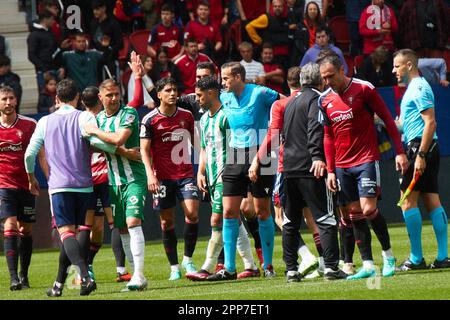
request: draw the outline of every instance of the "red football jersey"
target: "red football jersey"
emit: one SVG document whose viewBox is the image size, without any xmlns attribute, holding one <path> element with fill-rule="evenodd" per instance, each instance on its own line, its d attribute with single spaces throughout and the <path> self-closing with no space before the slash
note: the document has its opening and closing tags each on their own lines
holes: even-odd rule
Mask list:
<svg viewBox="0 0 450 320">
<path fill-rule="evenodd" d="M 192 38 L 196 39 L 198 43 L 202 43 L 204 44 L 209 43 L 214 46 L 218 42 L 222 41 L 221 31 L 217 29 L 213 25 L 209 23 L 205 25 L 201 23 L 197 20 L 191 21 L 186 25 L 184 38 L 187 39 Z"/>
<path fill-rule="evenodd" d="M 327 165 L 329 172 L 333 172 L 335 167 L 347 168 L 357 166 L 361 164 L 374 161 L 379 159 L 379 153 L 377 136 L 374 124 L 374 112 L 384 121 L 387 130 L 394 143 L 397 154 L 403 153 L 403 148 L 397 128 L 388 108 L 372 84 L 366 81 L 353 78 L 345 91 L 340 95 L 335 92 L 330 88 L 321 95 L 319 102 L 319 106 L 321 110 L 320 120 L 325 126 L 325 138 L 324 142 Z"/>
<path fill-rule="evenodd" d="M 271 144 L 278 138 L 280 142 L 279 153 L 279 158 L 278 163 L 277 172 L 283 172 L 283 145 L 281 142 L 280 136 L 282 132 L 284 124 L 284 112 L 287 105 L 292 98 L 296 96 L 299 90 L 295 90 L 290 96 L 280 100 L 275 101 L 272 106 L 271 111 L 270 123 L 268 129 L 267 134 L 258 151 L 258 156 L 260 159 L 264 157 L 265 154 L 267 154 L 266 150 L 271 147 Z"/>
<path fill-rule="evenodd" d="M 151 149 L 152 167 L 158 180 L 175 180 L 193 177 L 193 167 L 190 154 L 192 138 L 194 133 L 194 118 L 191 112 L 181 108 L 177 108 L 176 112 L 171 116 L 167 116 L 160 113 L 159 109 L 156 108 L 145 116 L 142 121 L 140 137 L 146 139 L 151 139 Z"/>
<path fill-rule="evenodd" d="M 36 126 L 36 120 L 20 115 L 18 115 L 16 120 L 12 126 L 6 127 L 0 126 L 0 188 L 24 189 L 29 190 L 28 178 L 25 170 L 24 155 Z"/>
<path fill-rule="evenodd" d="M 108 181 L 108 173 L 107 160 L 104 154 L 97 152 L 93 152 L 91 158 L 91 168 L 92 174 L 93 184 L 96 185 L 109 182 Z"/>
<path fill-rule="evenodd" d="M 257 18 L 261 15 L 266 13 L 266 3 L 265 1 L 257 0 L 244 0 L 242 1 L 241 1 L 244 12 L 246 16 L 247 21 L 249 21 L 253 20 Z"/>
<path fill-rule="evenodd" d="M 202 62 L 213 62 L 206 54 L 199 53 L 194 61 L 189 55 L 185 54 L 183 55 L 175 61 L 175 65 L 179 68 L 181 80 L 184 85 L 184 89 L 183 94 L 188 94 L 196 92 L 195 91 L 196 75 L 196 69 L 198 64 Z"/>
<path fill-rule="evenodd" d="M 160 47 L 166 47 L 167 49 L 168 57 L 171 59 L 180 53 L 183 40 L 183 33 L 181 28 L 173 24 L 169 27 L 165 27 L 161 22 L 155 26 L 153 28 L 149 36 L 148 42 L 153 48 L 156 52 Z"/>
<path fill-rule="evenodd" d="M 282 68 L 280 65 L 273 63 L 263 63 L 263 65 L 265 73 L 269 73 L 278 70 L 282 70 Z M 266 81 L 265 86 L 266 86 L 280 93 L 284 93 L 283 92 L 282 84 L 271 82 L 273 81 L 267 80 Z"/>
</svg>

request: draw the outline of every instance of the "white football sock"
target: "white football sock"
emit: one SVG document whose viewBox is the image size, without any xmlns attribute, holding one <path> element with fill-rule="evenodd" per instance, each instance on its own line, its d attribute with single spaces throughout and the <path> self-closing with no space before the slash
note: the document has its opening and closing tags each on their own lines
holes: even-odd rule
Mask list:
<svg viewBox="0 0 450 320">
<path fill-rule="evenodd" d="M 134 265 L 134 272 L 133 277 L 136 276 L 144 279 L 144 268 L 145 246 L 145 240 L 142 228 L 140 225 L 135 227 L 129 228 L 130 240 L 130 246 L 133 257 Z"/>
<path fill-rule="evenodd" d="M 182 264 L 183 262 L 183 264 L 192 263 L 193 259 L 192 261 L 192 257 L 183 256 Z"/>
<path fill-rule="evenodd" d="M 122 274 L 124 274 L 126 272 L 126 268 L 124 267 L 116 267 L 116 272 Z"/>
<path fill-rule="evenodd" d="M 128 233 L 124 234 L 120 234 L 121 239 L 123 248 L 127 259 L 130 265 L 131 270 L 135 269 L 134 268 L 134 262 L 133 257 L 130 246 L 130 234 Z"/>
<path fill-rule="evenodd" d="M 181 271 L 180 270 L 179 264 L 175 264 L 177 265 L 171 265 L 171 272 L 177 271 Z"/>
<path fill-rule="evenodd" d="M 307 261 L 315 259 L 315 256 L 314 256 L 306 245 L 302 245 L 298 250 L 298 253 L 302 260 L 306 260 Z"/>
<path fill-rule="evenodd" d="M 239 229 L 239 233 L 237 241 L 237 250 L 243 261 L 244 265 L 244 269 L 250 269 L 254 270 L 258 268 L 257 267 L 254 261 L 253 255 L 252 254 L 250 242 L 247 231 L 244 226 L 241 222 Z"/>
<path fill-rule="evenodd" d="M 382 251 L 382 256 L 385 258 L 390 258 L 394 257 L 392 250 L 393 249 L 389 249 L 385 251 Z"/>
<path fill-rule="evenodd" d="M 201 268 L 202 269 L 208 271 L 209 273 L 213 273 L 215 265 L 216 265 L 218 256 L 219 256 L 221 249 L 222 251 L 223 245 L 222 230 L 212 230 L 211 237 L 208 243 L 205 262 Z"/>
<path fill-rule="evenodd" d="M 374 268 L 374 262 L 371 260 L 367 260 L 363 261 L 363 268 L 366 270 L 373 270 Z"/>
</svg>

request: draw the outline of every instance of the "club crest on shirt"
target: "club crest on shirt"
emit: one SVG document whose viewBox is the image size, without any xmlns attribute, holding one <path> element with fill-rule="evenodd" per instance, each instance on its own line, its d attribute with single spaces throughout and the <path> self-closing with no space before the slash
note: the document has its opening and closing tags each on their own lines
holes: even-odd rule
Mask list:
<svg viewBox="0 0 450 320">
<path fill-rule="evenodd" d="M 131 114 L 127 114 L 125 120 L 125 124 L 129 124 L 133 123 L 136 117 L 134 116 L 136 115 Z"/>
</svg>

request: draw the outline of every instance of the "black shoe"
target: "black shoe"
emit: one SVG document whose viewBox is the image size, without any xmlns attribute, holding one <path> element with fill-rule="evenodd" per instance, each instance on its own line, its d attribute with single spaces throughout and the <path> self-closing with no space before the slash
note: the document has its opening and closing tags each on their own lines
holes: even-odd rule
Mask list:
<svg viewBox="0 0 450 320">
<path fill-rule="evenodd" d="M 10 290 L 13 291 L 20 290 L 22 289 L 22 285 L 18 277 L 17 276 L 13 276 L 10 281 Z"/>
<path fill-rule="evenodd" d="M 340 269 L 336 269 L 338 270 L 335 270 L 324 273 L 324 278 L 327 280 L 339 280 L 346 279 L 348 275 Z"/>
<path fill-rule="evenodd" d="M 450 262 L 449 258 L 445 258 L 444 260 L 440 261 L 436 260 L 430 265 L 430 269 L 435 269 L 450 268 Z"/>
<path fill-rule="evenodd" d="M 288 283 L 299 282 L 301 281 L 301 276 L 299 272 L 295 271 L 288 271 L 286 275 L 287 281 Z"/>
<path fill-rule="evenodd" d="M 218 272 L 214 274 L 207 277 L 206 280 L 209 281 L 215 281 L 232 280 L 236 280 L 237 278 L 237 274 L 236 272 L 232 273 L 229 272 L 225 269 L 223 269 Z"/>
<path fill-rule="evenodd" d="M 80 292 L 80 296 L 86 296 L 97 289 L 97 286 L 95 281 L 90 278 L 87 278 L 89 279 L 83 281 L 81 285 Z"/>
<path fill-rule="evenodd" d="M 21 276 L 19 277 L 22 288 L 23 289 L 28 289 L 30 288 L 29 281 L 27 276 Z"/>
<path fill-rule="evenodd" d="M 398 271 L 404 271 L 419 270 L 423 270 L 428 268 L 424 259 L 418 264 L 416 264 L 412 263 L 409 259 L 407 259 L 398 267 Z"/>
<path fill-rule="evenodd" d="M 62 296 L 62 294 L 63 288 L 59 288 L 58 286 L 54 285 L 53 287 L 47 290 L 47 292 L 46 292 L 48 297 L 58 297 Z"/>
</svg>

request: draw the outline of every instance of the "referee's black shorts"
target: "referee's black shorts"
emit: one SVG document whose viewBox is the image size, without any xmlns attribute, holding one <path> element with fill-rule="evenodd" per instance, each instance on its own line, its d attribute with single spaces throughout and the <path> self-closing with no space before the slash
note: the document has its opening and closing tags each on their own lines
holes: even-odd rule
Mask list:
<svg viewBox="0 0 450 320">
<path fill-rule="evenodd" d="M 227 162 L 225 166 L 222 178 L 223 182 L 223 196 L 239 196 L 246 197 L 249 190 L 254 198 L 264 198 L 271 197 L 276 167 L 272 170 L 271 163 L 265 164 L 261 164 L 258 174 L 258 178 L 255 184 L 251 182 L 248 176 L 248 172 L 256 150 L 242 149 L 229 148 L 228 151 Z"/>
<path fill-rule="evenodd" d="M 437 140 L 433 140 L 425 159 L 426 163 L 426 167 L 424 173 L 420 177 L 413 190 L 414 191 L 419 191 L 422 193 L 438 193 L 438 178 L 440 162 L 440 153 Z M 400 180 L 400 190 L 405 191 L 412 180 L 414 173 L 414 164 L 420 147 L 421 139 L 415 139 L 408 143 L 406 153 L 409 162 L 409 166 L 407 171 Z"/>
</svg>

